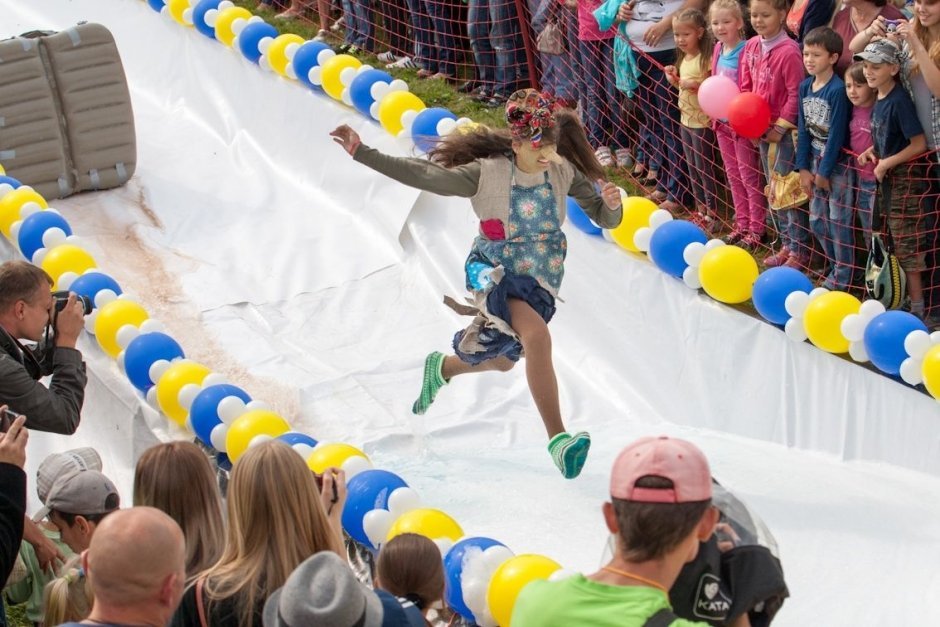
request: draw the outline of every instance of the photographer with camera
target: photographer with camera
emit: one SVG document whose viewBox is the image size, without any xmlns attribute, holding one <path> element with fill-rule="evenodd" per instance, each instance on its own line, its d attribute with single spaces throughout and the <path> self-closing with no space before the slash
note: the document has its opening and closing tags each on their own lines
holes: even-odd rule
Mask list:
<svg viewBox="0 0 940 627">
<path fill-rule="evenodd" d="M 0 264 L 0 403 L 8 405 L 10 410 L 27 416 L 26 427 L 32 430 L 64 434 L 74 434 L 79 424 L 87 378 L 81 353 L 76 349 L 76 342 L 84 324 L 84 316 L 90 309 L 88 300 L 72 294 L 51 293 L 53 282 L 45 271 L 24 261 L 10 261 Z M 49 374 L 51 379 L 48 389 L 38 381 Z M 25 346 L 20 340 L 36 343 L 35 349 Z"/>
</svg>

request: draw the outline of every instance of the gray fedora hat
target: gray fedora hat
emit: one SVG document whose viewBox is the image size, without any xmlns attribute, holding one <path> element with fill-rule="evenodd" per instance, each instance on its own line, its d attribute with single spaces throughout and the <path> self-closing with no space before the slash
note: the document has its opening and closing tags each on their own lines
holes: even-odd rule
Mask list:
<svg viewBox="0 0 940 627">
<path fill-rule="evenodd" d="M 283 586 L 274 592 L 265 603 L 263 614 L 263 627 L 300 627 L 304 626 L 331 627 L 381 627 L 383 620 L 383 604 L 372 590 L 359 582 L 348 565 L 338 554 L 328 551 L 321 551 L 301 563 L 292 573 Z"/>
</svg>

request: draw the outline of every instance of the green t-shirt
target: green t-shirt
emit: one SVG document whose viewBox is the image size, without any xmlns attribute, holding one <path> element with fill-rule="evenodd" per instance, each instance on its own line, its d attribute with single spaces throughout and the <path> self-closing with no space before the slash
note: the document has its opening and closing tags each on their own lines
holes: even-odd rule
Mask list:
<svg viewBox="0 0 940 627">
<path fill-rule="evenodd" d="M 40 568 L 33 546 L 23 539 L 19 553 L 27 568 L 28 574 L 22 581 L 7 587 L 4 591 L 8 600 L 12 604 L 26 603 L 26 613 L 29 620 L 34 623 L 42 622 L 43 615 L 43 592 L 46 584 L 55 579 L 55 574 L 50 571 L 44 571 Z M 65 556 L 67 560 L 74 555 L 70 548 L 62 541 L 59 530 L 53 531 L 40 524 L 41 530 L 47 538 L 51 539 Z"/>
<path fill-rule="evenodd" d="M 573 625 L 590 625 L 594 627 L 642 627 L 649 618 L 661 609 L 670 608 L 669 600 L 663 592 L 654 588 L 639 586 L 617 586 L 592 581 L 579 574 L 557 582 L 538 580 L 527 585 L 520 593 L 515 604 L 511 622 L 513 627 L 569 627 Z M 670 627 L 708 627 L 707 623 L 693 622 L 678 618 Z"/>
</svg>

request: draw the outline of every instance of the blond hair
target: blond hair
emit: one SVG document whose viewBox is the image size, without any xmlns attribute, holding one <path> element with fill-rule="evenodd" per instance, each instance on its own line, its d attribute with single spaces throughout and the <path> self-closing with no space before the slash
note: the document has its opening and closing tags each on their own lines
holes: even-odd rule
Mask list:
<svg viewBox="0 0 940 627">
<path fill-rule="evenodd" d="M 94 601 L 94 597 L 91 585 L 80 565 L 80 556 L 75 556 L 66 563 L 62 568 L 59 576 L 47 583 L 43 592 L 43 615 L 42 624 L 51 626 L 69 622 L 80 622 L 89 616 Z"/>
<path fill-rule="evenodd" d="M 188 442 L 169 442 L 154 446 L 145 451 L 136 464 L 134 481 L 133 502 L 134 506 L 151 506 L 163 511 L 177 522 L 182 530 L 186 541 L 186 574 L 189 579 L 214 564 L 222 554 L 224 531 L 221 498 L 213 469 L 206 454 L 195 444 Z"/>
<path fill-rule="evenodd" d="M 698 42 L 699 50 L 699 61 L 700 71 L 704 76 L 708 76 L 711 70 L 714 42 L 704 14 L 697 9 L 689 8 L 680 11 L 673 19 L 673 24 L 690 24 L 696 28 L 701 30 L 702 33 Z M 686 55 L 682 50 L 677 49 L 675 66 L 679 68 L 684 60 Z"/>
<path fill-rule="evenodd" d="M 936 26 L 929 28 L 922 26 L 919 19 L 913 19 L 913 31 L 927 52 L 934 64 L 940 66 L 940 30 Z M 920 72 L 920 69 L 917 61 L 913 54 L 910 54 L 910 75 L 913 76 Z"/>
<path fill-rule="evenodd" d="M 330 550 L 346 558 L 340 531 L 333 528 L 321 502 L 314 475 L 295 451 L 283 442 L 271 441 L 251 447 L 237 462 L 232 473 L 227 496 L 228 527 L 224 551 L 219 561 L 198 577 L 205 580 L 204 589 L 211 608 L 213 602 L 234 598 L 236 614 L 242 626 L 252 625 L 255 610 L 275 590 L 283 585 L 292 571 L 307 558 L 319 551 Z"/>
</svg>

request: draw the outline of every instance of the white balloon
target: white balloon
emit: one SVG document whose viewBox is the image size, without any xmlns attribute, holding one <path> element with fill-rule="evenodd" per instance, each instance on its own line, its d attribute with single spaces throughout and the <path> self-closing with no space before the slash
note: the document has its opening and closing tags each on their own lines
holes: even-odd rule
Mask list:
<svg viewBox="0 0 940 627">
<path fill-rule="evenodd" d="M 930 337 L 932 344 L 937 345 L 935 344 L 940 344 L 940 331 L 935 331 L 930 334 Z"/>
<path fill-rule="evenodd" d="M 923 382 L 922 366 L 922 362 L 920 359 L 908 358 L 902 361 L 899 372 L 902 380 L 912 386 L 917 385 Z"/>
<path fill-rule="evenodd" d="M 96 307 L 101 308 L 117 299 L 118 295 L 110 288 L 106 288 L 101 290 L 100 290 L 95 294 L 94 301 Z"/>
<path fill-rule="evenodd" d="M 265 434 L 260 434 L 255 436 L 250 440 L 249 444 L 249 448 L 254 447 L 265 442 L 275 440 L 272 436 Z"/>
<path fill-rule="evenodd" d="M 483 551 L 483 555 L 484 563 L 491 573 L 509 559 L 514 557 L 514 553 L 507 547 L 503 545 L 495 545 Z"/>
<path fill-rule="evenodd" d="M 693 242 L 688 244 L 683 251 L 683 259 L 689 266 L 698 267 L 706 252 L 705 245 L 699 242 Z"/>
<path fill-rule="evenodd" d="M 159 381 L 160 377 L 164 374 L 171 364 L 168 360 L 160 359 L 152 363 L 148 371 L 148 375 L 151 381 L 155 384 Z"/>
<path fill-rule="evenodd" d="M 461 588 L 465 605 L 473 612 L 475 622 L 480 624 L 480 618 L 484 613 L 486 606 L 486 594 L 488 586 L 488 580 L 482 581 L 476 578 L 471 578 L 468 580 L 462 577 Z"/>
<path fill-rule="evenodd" d="M 369 110 L 369 114 L 374 120 L 379 121 L 379 103 L 376 101 L 371 104 Z"/>
<path fill-rule="evenodd" d="M 811 301 L 829 292 L 830 290 L 826 288 L 822 287 L 818 287 L 814 289 L 809 293 L 809 300 Z"/>
<path fill-rule="evenodd" d="M 340 73 L 339 78 L 342 85 L 346 86 L 350 85 L 353 80 L 356 76 L 357 72 L 357 68 L 349 67 L 345 67 Z"/>
<path fill-rule="evenodd" d="M 68 290 L 72 284 L 79 276 L 77 273 L 70 271 L 66 271 L 59 277 L 57 282 L 59 290 Z"/>
<path fill-rule="evenodd" d="M 218 10 L 221 11 L 225 9 L 235 7 L 234 3 L 230 0 L 223 0 L 218 6 Z"/>
<path fill-rule="evenodd" d="M 803 342 L 808 338 L 801 318 L 793 317 L 786 322 L 785 329 L 785 333 L 789 339 L 795 342 Z"/>
<path fill-rule="evenodd" d="M 565 568 L 560 568 L 553 572 L 548 578 L 548 580 L 554 582 L 563 580 L 569 578 L 578 574 L 577 571 Z"/>
<path fill-rule="evenodd" d="M 208 9 L 204 15 L 204 20 L 205 24 L 209 26 L 214 28 L 218 17 L 219 9 Z"/>
<path fill-rule="evenodd" d="M 418 111 L 411 109 L 404 111 L 400 117 L 400 121 L 402 125 L 404 130 L 406 130 L 410 133 L 411 128 L 418 113 Z"/>
<path fill-rule="evenodd" d="M 298 443 L 293 445 L 292 444 L 292 448 L 300 455 L 302 459 L 306 460 L 309 456 L 314 448 L 304 443 Z"/>
<path fill-rule="evenodd" d="M 634 246 L 642 252 L 648 252 L 650 243 L 653 230 L 648 227 L 641 227 L 634 232 L 633 240 Z"/>
<path fill-rule="evenodd" d="M 691 289 L 696 290 L 700 289 L 702 286 L 698 268 L 693 266 L 688 266 L 683 272 L 683 281 L 685 285 Z"/>
<path fill-rule="evenodd" d="M 50 248 L 50 249 L 65 243 L 67 235 L 60 227 L 50 227 L 42 234 L 42 241 L 45 248 Z"/>
<path fill-rule="evenodd" d="M 0 186 L 0 198 L 1 198 L 13 190 L 13 188 L 10 184 L 6 183 L 2 183 Z"/>
<path fill-rule="evenodd" d="M 247 403 L 246 408 L 251 411 L 256 410 L 272 410 L 271 406 L 267 403 L 263 401 L 259 400 L 253 400 Z"/>
<path fill-rule="evenodd" d="M 116 363 L 118 368 L 122 374 L 126 374 L 125 361 L 125 351 L 121 350 L 116 357 Z"/>
<path fill-rule="evenodd" d="M 438 548 L 442 556 L 447 554 L 447 552 L 454 546 L 454 541 L 447 537 L 440 537 L 432 540 Z"/>
<path fill-rule="evenodd" d="M 352 107 L 353 105 L 351 98 L 350 90 L 348 88 L 344 88 L 341 93 L 340 101 L 348 106 Z"/>
<path fill-rule="evenodd" d="M 370 94 L 374 101 L 380 101 L 390 90 L 390 84 L 380 80 L 372 84 L 370 88 Z"/>
<path fill-rule="evenodd" d="M 237 37 L 247 25 L 249 21 L 242 17 L 239 17 L 232 21 L 231 26 L 231 30 L 233 34 Z"/>
<path fill-rule="evenodd" d="M 840 330 L 843 336 L 850 342 L 859 342 L 863 339 L 865 329 L 868 321 L 858 314 L 849 314 L 843 318 L 840 326 Z"/>
<path fill-rule="evenodd" d="M 371 65 L 365 64 L 364 64 L 355 69 L 355 71 L 357 75 L 371 70 L 374 69 Z"/>
<path fill-rule="evenodd" d="M 297 80 L 297 76 L 296 71 L 292 63 L 288 63 L 288 64 L 285 68 L 285 75 L 289 78 L 293 80 Z"/>
<path fill-rule="evenodd" d="M 95 324 L 98 314 L 98 309 L 94 309 L 89 315 L 85 316 L 84 321 L 84 325 L 87 332 L 93 335 L 95 334 L 94 328 Z"/>
<path fill-rule="evenodd" d="M 869 320 L 886 311 L 886 309 L 882 303 L 876 300 L 867 300 L 862 303 L 858 314 Z"/>
<path fill-rule="evenodd" d="M 400 79 L 394 79 L 389 84 L 388 91 L 410 91 L 410 87 L 404 80 Z"/>
<path fill-rule="evenodd" d="M 308 73 L 308 79 L 312 84 L 317 85 L 321 85 L 321 75 L 322 69 L 319 65 L 311 68 Z"/>
<path fill-rule="evenodd" d="M 322 50 L 317 54 L 317 61 L 320 66 L 336 55 L 335 51 L 329 48 Z"/>
<path fill-rule="evenodd" d="M 116 343 L 122 348 L 126 348 L 133 339 L 140 335 L 140 331 L 138 327 L 130 324 L 125 324 L 119 328 L 116 334 Z"/>
<path fill-rule="evenodd" d="M 262 55 L 259 59 L 258 64 L 261 69 L 265 71 L 273 72 L 273 67 L 271 66 L 269 57 L 266 55 Z"/>
<path fill-rule="evenodd" d="M 32 257 L 31 262 L 37 266 L 41 266 L 42 262 L 47 254 L 49 249 L 45 248 L 40 248 L 35 251 Z"/>
<path fill-rule="evenodd" d="M 240 398 L 236 396 L 229 396 L 222 399 L 217 406 L 217 414 L 223 423 L 230 425 L 240 416 L 246 411 L 246 403 Z"/>
<path fill-rule="evenodd" d="M 147 390 L 146 397 L 145 397 L 148 404 L 157 411 L 161 411 L 159 405 L 156 386 L 153 386 Z"/>
<path fill-rule="evenodd" d="M 437 123 L 436 130 L 438 135 L 442 137 L 448 135 L 456 129 L 456 120 L 448 118 L 443 118 Z"/>
<path fill-rule="evenodd" d="M 715 238 L 708 241 L 705 245 L 705 251 L 709 251 L 727 244 L 723 240 Z"/>
<path fill-rule="evenodd" d="M 188 8 L 183 11 L 181 18 L 183 22 L 188 25 L 193 25 L 193 8 Z"/>
<path fill-rule="evenodd" d="M 296 42 L 291 42 L 285 47 L 284 51 L 285 57 L 289 60 L 293 60 L 296 53 L 302 45 Z M 290 67 L 290 65 L 287 66 Z"/>
<path fill-rule="evenodd" d="M 212 372 L 203 379 L 202 385 L 204 388 L 216 385 L 227 384 L 228 382 L 227 378 L 221 373 Z"/>
<path fill-rule="evenodd" d="M 42 211 L 42 207 L 34 201 L 30 201 L 23 204 L 20 208 L 19 212 L 19 216 L 23 219 L 37 212 Z"/>
<path fill-rule="evenodd" d="M 341 466 L 346 475 L 346 479 L 348 480 L 360 473 L 364 471 L 372 468 L 371 462 L 366 458 L 359 455 L 355 455 L 346 459 Z"/>
<path fill-rule="evenodd" d="M 258 49 L 263 55 L 267 55 L 268 52 L 275 38 L 268 36 L 261 39 L 258 44 Z"/>
<path fill-rule="evenodd" d="M 226 452 L 226 438 L 228 430 L 228 425 L 222 423 L 214 426 L 210 434 L 210 442 L 212 447 L 218 451 L 222 452 Z"/>
<path fill-rule="evenodd" d="M 388 510 L 380 509 L 375 509 L 368 512 L 364 515 L 362 523 L 363 529 L 367 537 L 373 546 L 377 548 L 384 543 L 394 521 L 394 517 Z"/>
<path fill-rule="evenodd" d="M 610 230 L 608 229 L 603 229 L 602 232 L 602 238 L 608 242 L 611 243 L 615 243 L 615 240 L 614 240 Z"/>
<path fill-rule="evenodd" d="M 869 362 L 869 356 L 863 342 L 861 341 L 850 341 L 849 352 L 850 357 L 855 361 L 860 363 Z"/>
<path fill-rule="evenodd" d="M 785 309 L 793 318 L 802 318 L 809 303 L 809 296 L 807 293 L 800 291 L 793 291 L 785 298 Z"/>
<path fill-rule="evenodd" d="M 158 320 L 151 318 L 144 321 L 139 327 L 140 332 L 141 334 L 152 333 L 163 333 L 165 329 L 164 325 Z"/>
<path fill-rule="evenodd" d="M 23 222 L 22 220 L 16 220 L 11 226 L 11 242 L 19 249 L 18 240 L 18 235 Z"/>
<path fill-rule="evenodd" d="M 203 389 L 201 385 L 193 383 L 188 383 L 183 386 L 178 393 L 177 398 L 180 405 L 188 411 L 191 409 L 193 402 L 196 397 Z"/>
<path fill-rule="evenodd" d="M 931 337 L 928 333 L 922 330 L 916 330 L 909 333 L 904 340 L 904 348 L 909 356 L 917 360 L 922 360 L 926 353 L 932 347 Z"/>
<path fill-rule="evenodd" d="M 674 219 L 671 213 L 664 209 L 657 209 L 650 215 L 649 222 L 650 228 L 654 230 Z"/>
<path fill-rule="evenodd" d="M 421 506 L 421 498 L 415 490 L 409 487 L 399 487 L 389 495 L 387 503 L 387 508 L 396 518 L 410 511 L 417 509 Z"/>
</svg>

